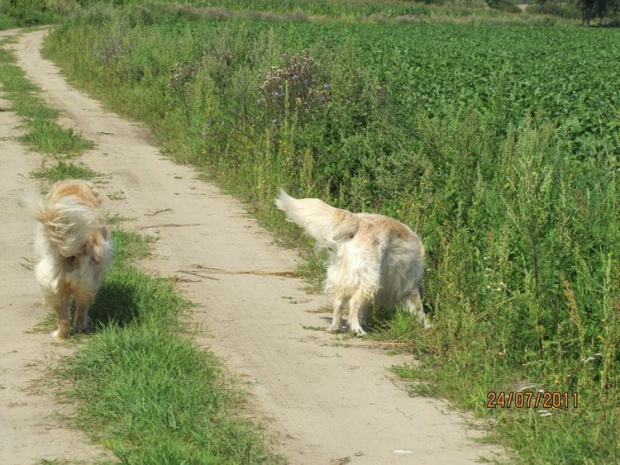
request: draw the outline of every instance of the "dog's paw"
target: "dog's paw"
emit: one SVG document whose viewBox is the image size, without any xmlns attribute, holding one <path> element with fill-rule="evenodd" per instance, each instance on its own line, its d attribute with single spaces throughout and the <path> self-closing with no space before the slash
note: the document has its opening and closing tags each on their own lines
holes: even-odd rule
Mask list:
<svg viewBox="0 0 620 465">
<path fill-rule="evenodd" d="M 65 339 L 61 337 L 60 336 L 59 330 L 56 330 L 51 333 L 50 334 L 53 339 L 58 342 L 61 342 Z"/>
<path fill-rule="evenodd" d="M 88 331 L 91 320 L 89 316 L 85 316 L 84 319 L 81 324 L 80 327 L 76 328 L 78 332 L 84 332 Z"/>
<path fill-rule="evenodd" d="M 367 334 L 362 327 L 358 324 L 354 325 L 352 325 L 350 329 L 355 336 L 359 336 L 359 337 L 363 336 Z"/>
<path fill-rule="evenodd" d="M 332 333 L 337 333 L 341 331 L 340 325 L 338 325 L 330 324 L 326 329 L 327 332 Z"/>
</svg>

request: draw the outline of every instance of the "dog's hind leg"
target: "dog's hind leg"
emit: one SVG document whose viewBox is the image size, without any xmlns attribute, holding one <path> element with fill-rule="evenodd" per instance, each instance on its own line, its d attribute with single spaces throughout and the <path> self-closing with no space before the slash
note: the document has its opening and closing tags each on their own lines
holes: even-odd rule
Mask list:
<svg viewBox="0 0 620 465">
<path fill-rule="evenodd" d="M 423 308 L 421 300 L 420 289 L 418 289 L 413 292 L 405 302 L 405 304 L 410 314 L 416 315 L 421 323 L 425 329 L 431 329 L 432 327 L 425 314 Z"/>
<path fill-rule="evenodd" d="M 48 294 L 44 296 L 44 299 L 47 304 L 53 308 L 57 315 L 58 319 L 58 329 L 51 334 L 54 339 L 61 340 L 65 340 L 71 328 L 71 317 L 70 306 L 71 302 L 69 298 L 61 298 L 62 293 L 57 294 Z"/>
<path fill-rule="evenodd" d="M 87 290 L 74 291 L 74 299 L 76 308 L 75 313 L 74 327 L 77 332 L 85 331 L 88 327 L 89 322 L 88 313 L 89 308 L 92 303 L 95 292 Z"/>
<path fill-rule="evenodd" d="M 368 313 L 372 302 L 358 290 L 349 300 L 349 311 L 348 324 L 351 331 L 357 336 L 364 336 L 366 333 L 362 327 L 363 319 Z"/>
<path fill-rule="evenodd" d="M 327 329 L 327 331 L 332 332 L 337 332 L 341 329 L 342 312 L 347 300 L 339 297 L 335 297 L 333 303 L 333 317 L 331 325 Z"/>
</svg>

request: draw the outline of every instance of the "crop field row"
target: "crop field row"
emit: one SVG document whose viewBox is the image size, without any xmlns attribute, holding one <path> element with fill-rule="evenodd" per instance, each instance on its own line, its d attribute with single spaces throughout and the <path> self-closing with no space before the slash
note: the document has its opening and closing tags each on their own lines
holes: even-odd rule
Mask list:
<svg viewBox="0 0 620 465">
<path fill-rule="evenodd" d="M 434 319 L 435 331 L 426 334 L 397 315 L 377 322 L 375 336 L 409 341 L 424 363 L 414 376 L 433 382 L 434 390 L 482 413 L 489 390 L 511 391 L 522 382 L 550 391 L 579 393 L 580 408 L 560 409 L 542 417 L 537 411 L 498 413 L 500 436 L 528 463 L 564 463 L 585 456 L 594 463 L 614 463 L 620 456 L 620 352 L 620 207 L 619 203 L 620 109 L 620 33 L 607 29 L 547 28 L 507 26 L 210 19 L 199 11 L 133 5 L 121 11 L 95 7 L 58 28 L 50 38 L 46 51 L 71 78 L 118 110 L 149 123 L 167 152 L 181 161 L 193 163 L 226 188 L 245 199 L 252 210 L 284 240 L 308 246 L 274 209 L 272 202 L 279 185 L 300 196 L 320 197 L 348 209 L 381 212 L 399 218 L 420 233 L 429 252 L 425 304 Z"/>
</svg>

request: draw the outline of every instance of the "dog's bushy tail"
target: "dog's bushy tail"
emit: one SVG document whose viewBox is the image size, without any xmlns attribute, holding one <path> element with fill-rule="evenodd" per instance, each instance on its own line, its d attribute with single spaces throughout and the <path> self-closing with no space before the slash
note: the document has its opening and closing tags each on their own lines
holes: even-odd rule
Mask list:
<svg viewBox="0 0 620 465">
<path fill-rule="evenodd" d="M 318 199 L 309 198 L 303 199 L 296 199 L 288 195 L 284 190 L 280 189 L 279 197 L 275 201 L 276 206 L 285 212 L 288 219 L 304 229 L 307 233 L 316 240 L 319 246 L 329 247 L 354 237 L 359 228 L 359 219 L 351 212 L 333 207 Z"/>
<path fill-rule="evenodd" d="M 83 205 L 77 197 L 68 196 L 53 202 L 49 199 L 34 193 L 27 193 L 22 199 L 22 204 L 42 226 L 43 234 L 48 238 L 48 243 L 56 255 L 67 258 L 77 255 L 85 246 L 93 234 L 100 226 L 102 219 L 99 214 L 88 207 Z"/>
</svg>

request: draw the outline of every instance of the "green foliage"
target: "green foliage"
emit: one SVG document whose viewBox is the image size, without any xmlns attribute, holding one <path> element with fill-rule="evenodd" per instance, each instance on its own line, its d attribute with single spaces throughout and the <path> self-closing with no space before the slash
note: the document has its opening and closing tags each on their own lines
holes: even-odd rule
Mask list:
<svg viewBox="0 0 620 465">
<path fill-rule="evenodd" d="M 73 156 L 78 155 L 94 146 L 92 142 L 86 140 L 70 129 L 64 129 L 54 122 L 58 115 L 58 111 L 48 106 L 39 95 L 40 89 L 26 78 L 22 69 L 14 65 L 6 63 L 0 66 L 0 82 L 5 92 L 5 96 L 12 104 L 12 110 L 24 118 L 30 130 L 19 138 L 32 150 L 39 151 L 56 156 L 60 155 Z M 54 169 L 36 172 L 40 174 L 45 173 L 55 177 L 66 177 L 72 172 L 77 172 L 79 167 L 61 162 Z M 11 51 L 7 55 L 13 62 L 14 55 Z M 6 48 L 0 50 L 6 52 Z"/>
<path fill-rule="evenodd" d="M 69 163 L 62 161 L 57 161 L 53 166 L 41 169 L 30 173 L 33 178 L 40 179 L 45 179 L 54 182 L 67 179 L 83 179 L 87 180 L 97 176 L 97 173 L 91 170 L 87 167 L 79 164 Z"/>
<path fill-rule="evenodd" d="M 9 93 L 21 93 L 37 91 L 37 87 L 25 78 L 24 72 L 19 67 L 9 64 L 4 63 L 0 65 L 0 81 L 3 86 L 3 91 Z M 7 55 L 11 56 L 12 54 Z"/>
<path fill-rule="evenodd" d="M 64 129 L 53 121 L 42 119 L 35 119 L 30 124 L 32 130 L 20 138 L 27 146 L 31 150 L 48 154 L 74 156 L 82 154 L 86 150 L 93 149 L 94 143 L 83 138 L 82 136 L 71 129 Z"/>
<path fill-rule="evenodd" d="M 432 369 L 416 372 L 438 386 L 435 390 L 482 411 L 488 389 L 511 389 L 520 378 L 547 390 L 578 392 L 584 402 L 583 410 L 558 414 L 549 422 L 533 413 L 500 417 L 503 435 L 527 460 L 548 463 L 570 454 L 613 462 L 618 456 L 620 377 L 620 260 L 620 215 L 618 185 L 620 81 L 615 65 L 620 58 L 618 31 L 426 24 L 357 24 L 230 20 L 196 21 L 197 15 L 177 16 L 174 10 L 150 10 L 133 6 L 116 15 L 112 10 L 94 10 L 55 31 L 46 49 L 66 71 L 119 110 L 149 122 L 165 148 L 179 160 L 198 164 L 208 176 L 243 198 L 265 223 L 309 250 L 309 242 L 274 209 L 272 201 L 280 185 L 299 196 L 314 196 L 352 210 L 375 211 L 399 218 L 421 234 L 428 251 L 425 304 L 435 320 L 433 333 L 422 333 L 401 313 L 376 323 L 388 327 L 376 337 L 392 337 L 411 345 Z M 571 425 L 582 433 L 578 442 L 562 431 Z M 306 75 L 308 84 L 293 77 Z"/>
<path fill-rule="evenodd" d="M 582 26 L 583 25 L 589 26 L 592 19 L 598 19 L 600 25 L 606 17 L 615 15 L 618 20 L 618 12 L 620 8 L 620 2 L 617 0 L 579 0 L 577 3 L 581 11 Z"/>
<path fill-rule="evenodd" d="M 580 12 L 576 4 L 570 2 L 556 1 L 547 1 L 537 4 L 529 4 L 527 11 L 531 14 L 547 14 L 559 17 L 576 19 L 580 17 Z"/>
<path fill-rule="evenodd" d="M 59 21 L 60 17 L 53 11 L 48 0 L 0 0 L 0 29 L 7 29 L 17 27 L 31 26 L 54 23 Z"/>
<path fill-rule="evenodd" d="M 27 92 L 19 92 L 11 96 L 13 108 L 19 115 L 31 120 L 55 120 L 59 115 L 59 111 L 50 107 L 35 93 Z"/>
</svg>

